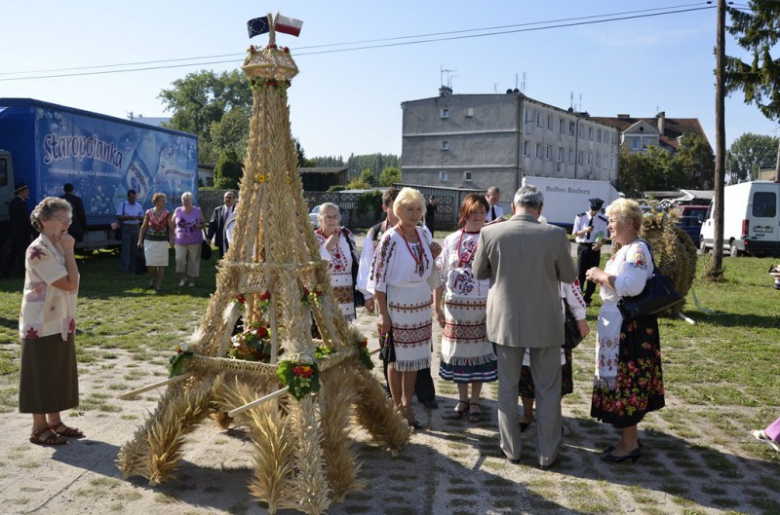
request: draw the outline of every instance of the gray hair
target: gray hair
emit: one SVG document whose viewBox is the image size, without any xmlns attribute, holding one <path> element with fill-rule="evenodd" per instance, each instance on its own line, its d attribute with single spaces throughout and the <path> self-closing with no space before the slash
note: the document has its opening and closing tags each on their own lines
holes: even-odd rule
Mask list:
<svg viewBox="0 0 780 515">
<path fill-rule="evenodd" d="M 182 194 L 181 197 L 182 203 L 184 199 L 186 197 L 193 199 L 194 199 L 193 193 L 188 191 Z"/>
<path fill-rule="evenodd" d="M 525 185 L 515 192 L 514 203 L 516 207 L 538 209 L 544 204 L 544 197 L 540 189 L 531 185 Z"/>
<path fill-rule="evenodd" d="M 487 192 L 486 190 L 486 195 L 499 194 L 500 194 L 500 189 L 497 187 L 493 186 L 493 187 L 488 188 Z"/>
<path fill-rule="evenodd" d="M 42 225 L 42 221 L 51 219 L 57 212 L 64 211 L 68 213 L 69 215 L 72 214 L 72 208 L 69 202 L 63 199 L 56 197 L 46 197 L 34 208 L 30 216 L 31 224 L 36 231 L 41 232 L 43 227 Z"/>
<path fill-rule="evenodd" d="M 320 208 L 318 213 L 318 217 L 323 218 L 324 218 L 325 214 L 324 213 L 325 209 L 331 209 L 335 210 L 336 214 L 340 214 L 340 209 L 338 205 L 334 203 L 328 202 L 327 202 L 320 205 Z"/>
</svg>

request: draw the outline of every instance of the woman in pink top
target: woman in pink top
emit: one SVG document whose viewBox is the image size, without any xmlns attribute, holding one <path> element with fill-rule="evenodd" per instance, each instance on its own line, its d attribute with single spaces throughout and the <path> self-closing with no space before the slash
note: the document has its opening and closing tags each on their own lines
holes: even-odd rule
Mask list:
<svg viewBox="0 0 780 515">
<path fill-rule="evenodd" d="M 181 195 L 182 206 L 177 208 L 170 220 L 169 230 L 174 233 L 176 271 L 180 277 L 179 287 L 183 287 L 189 282 L 190 287 L 195 287 L 195 280 L 199 275 L 201 244 L 203 239 L 202 230 L 205 224 L 200 208 L 193 205 L 193 196 L 191 192 L 186 192 Z"/>
</svg>

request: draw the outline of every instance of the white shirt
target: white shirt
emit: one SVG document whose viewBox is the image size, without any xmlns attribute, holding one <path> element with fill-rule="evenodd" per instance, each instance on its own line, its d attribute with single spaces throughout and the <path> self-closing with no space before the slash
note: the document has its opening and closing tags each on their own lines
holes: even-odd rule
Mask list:
<svg viewBox="0 0 780 515">
<path fill-rule="evenodd" d="M 139 202 L 136 202 L 132 204 L 128 201 L 124 201 L 118 206 L 116 214 L 123 216 L 129 216 L 133 217 L 144 216 L 144 212 L 143 208 Z M 142 222 L 136 219 L 126 220 L 120 223 L 131 225 L 138 225 Z"/>
<path fill-rule="evenodd" d="M 489 205 L 489 209 L 488 209 L 486 218 L 486 222 L 490 222 L 496 219 L 503 217 L 504 211 L 502 207 L 497 204 Z M 493 212 L 495 212 L 495 217 L 493 216 Z"/>
<path fill-rule="evenodd" d="M 573 235 L 585 229 L 590 225 L 591 219 L 593 220 L 593 231 L 574 238 L 577 243 L 595 243 L 600 234 L 601 240 L 608 238 L 608 228 L 607 230 L 608 221 L 599 211 L 592 218 L 589 211 L 582 213 L 578 214 L 574 222 L 572 231 Z"/>
<path fill-rule="evenodd" d="M 426 282 L 431 272 L 432 266 L 435 266 L 427 241 L 424 228 L 418 228 L 418 236 L 420 242 L 407 244 L 402 235 L 401 236 L 394 227 L 385 232 L 377 245 L 367 285 L 368 290 L 373 293 L 377 291 L 386 292 L 388 285 L 394 286 L 407 285 L 413 283 Z"/>
</svg>

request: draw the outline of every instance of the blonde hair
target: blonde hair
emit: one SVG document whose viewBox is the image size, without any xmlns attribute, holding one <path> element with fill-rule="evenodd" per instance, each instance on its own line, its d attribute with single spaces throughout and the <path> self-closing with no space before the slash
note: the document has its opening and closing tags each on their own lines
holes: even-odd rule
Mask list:
<svg viewBox="0 0 780 515">
<path fill-rule="evenodd" d="M 69 215 L 72 214 L 72 208 L 69 202 L 63 199 L 56 197 L 46 197 L 34 208 L 30 216 L 31 224 L 36 231 L 41 232 L 43 227 L 42 225 L 42 221 L 51 219 L 57 212 L 66 211 Z"/>
<path fill-rule="evenodd" d="M 643 214 L 640 206 L 635 200 L 623 198 L 619 198 L 611 203 L 606 209 L 606 216 L 613 216 L 625 223 L 633 223 L 635 229 L 639 231 L 642 225 Z"/>
<path fill-rule="evenodd" d="M 153 205 L 154 203 L 155 205 L 160 198 L 167 199 L 166 194 L 161 192 L 158 192 L 153 194 L 152 201 Z"/>
<path fill-rule="evenodd" d="M 423 210 L 425 210 L 425 198 L 419 191 L 413 188 L 405 187 L 400 190 L 400 191 L 393 204 L 393 211 L 396 217 L 405 205 L 417 205 Z"/>
</svg>

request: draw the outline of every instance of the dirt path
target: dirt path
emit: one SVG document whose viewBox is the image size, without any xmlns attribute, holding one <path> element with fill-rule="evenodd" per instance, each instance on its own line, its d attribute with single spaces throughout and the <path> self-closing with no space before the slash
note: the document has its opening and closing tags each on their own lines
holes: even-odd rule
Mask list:
<svg viewBox="0 0 780 515">
<path fill-rule="evenodd" d="M 486 386 L 482 423 L 445 419 L 457 399 L 455 387 L 436 379 L 440 409 L 429 411 L 415 405 L 419 420 L 428 428 L 415 434 L 398 459 L 393 459 L 374 445 L 358 427 L 355 432 L 366 490 L 348 496 L 344 503 L 330 508 L 330 514 L 489 514 L 544 513 L 577 514 L 626 513 L 653 514 L 780 513 L 780 495 L 776 492 L 777 461 L 740 456 L 735 437 L 711 428 L 686 435 L 684 423 L 652 413 L 643 425 L 644 456 L 634 465 L 600 462 L 600 450 L 615 440 L 614 431 L 588 417 L 593 337 L 575 351 L 575 392 L 564 400 L 565 436 L 559 464 L 550 471 L 542 471 L 535 465 L 535 425 L 525 433 L 522 463 L 514 466 L 502 458 L 498 446 L 495 386 Z M 147 411 L 154 409 L 160 391 L 150 392 L 133 401 L 116 400 L 118 393 L 159 380 L 167 374 L 161 359 L 155 364 L 136 362 L 120 352 L 118 359 L 98 361 L 81 367 L 82 406 L 92 407 L 77 418 L 66 417 L 89 435 L 87 439 L 53 449 L 27 444 L 30 422 L 28 416 L 8 412 L 0 416 L 0 514 L 50 514 L 65 515 L 117 513 L 179 515 L 215 513 L 267 513 L 246 491 L 252 468 L 251 445 L 241 430 L 221 431 L 207 422 L 190 437 L 177 478 L 153 489 L 142 478 L 123 479 L 114 464 L 119 447 L 129 439 Z M 366 335 L 373 334 L 373 318 L 364 312 L 358 320 Z M 677 405 L 670 394 L 668 412 L 686 414 L 693 408 Z"/>
</svg>

